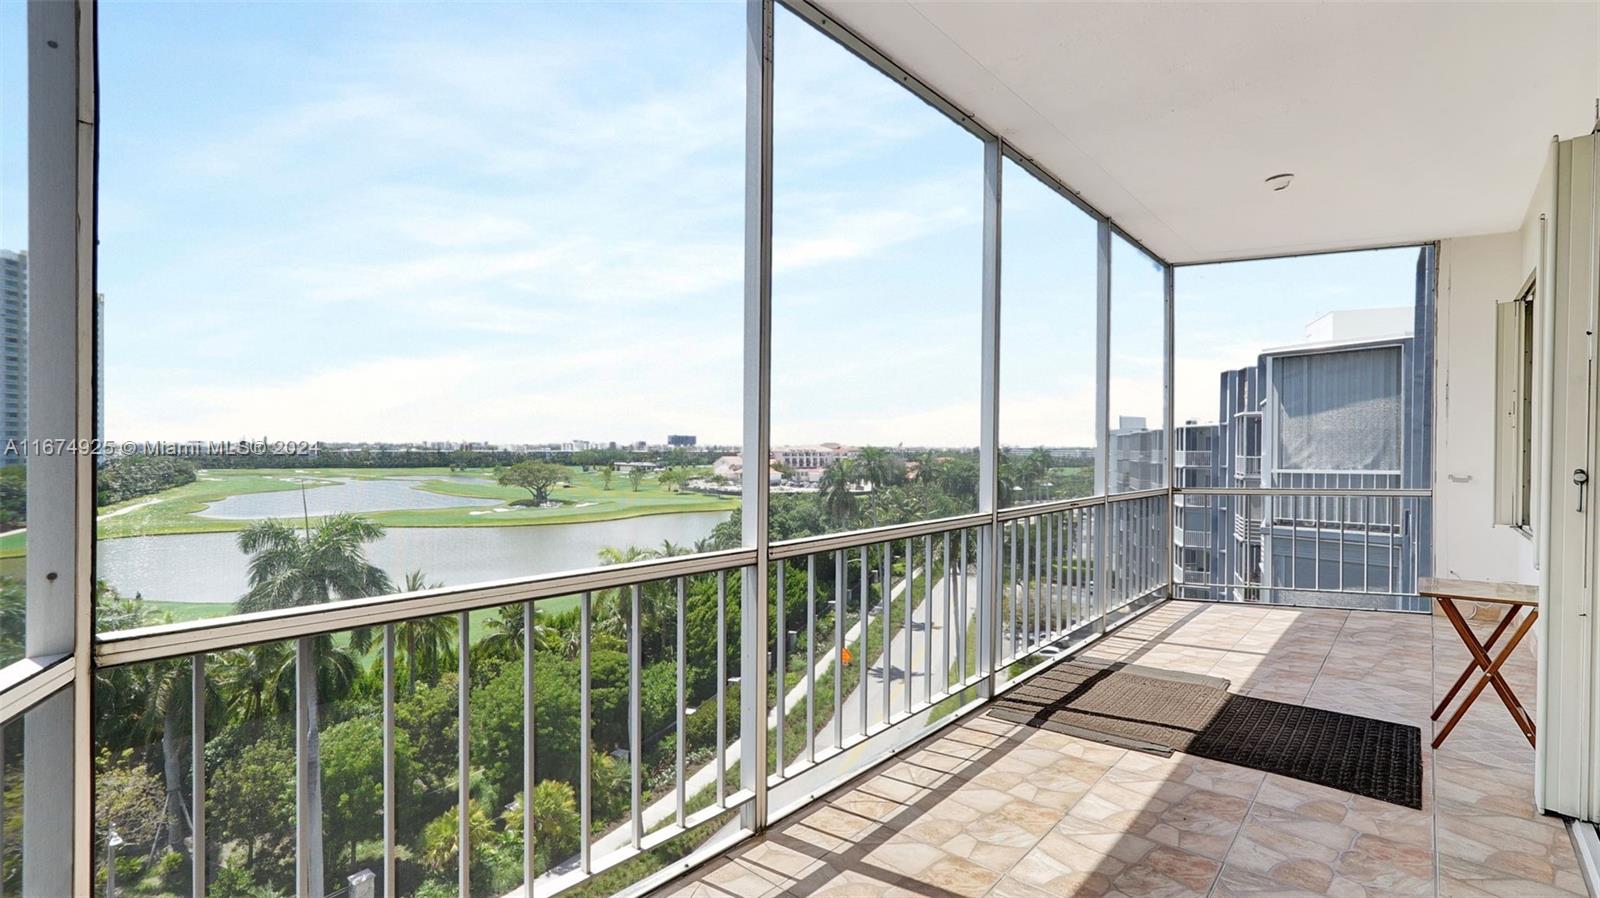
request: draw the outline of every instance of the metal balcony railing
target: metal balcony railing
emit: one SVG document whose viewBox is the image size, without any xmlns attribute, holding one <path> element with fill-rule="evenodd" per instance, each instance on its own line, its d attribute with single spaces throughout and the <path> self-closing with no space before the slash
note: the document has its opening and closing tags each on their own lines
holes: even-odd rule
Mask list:
<svg viewBox="0 0 1600 898">
<path fill-rule="evenodd" d="M 1261 474 L 1261 455 L 1255 455 L 1235 454 L 1234 459 L 1234 474 L 1236 478 L 1259 478 Z"/>
<path fill-rule="evenodd" d="M 289 712 L 258 711 L 262 740 L 281 739 L 295 759 L 295 801 L 285 814 L 301 882 L 325 882 L 331 893 L 346 874 L 322 848 L 322 809 L 331 804 L 317 749 L 339 724 L 366 719 L 382 742 L 367 781 L 381 784 L 381 859 L 367 875 L 385 895 L 410 860 L 396 856 L 396 828 L 403 810 L 416 805 L 456 808 L 454 865 L 460 895 L 506 894 L 481 879 L 482 821 L 521 829 L 522 877 L 512 894 L 558 895 L 614 870 L 607 882 L 632 881 L 669 862 L 681 866 L 753 831 L 750 814 L 763 798 L 775 809 L 768 822 L 988 696 L 1023 669 L 1106 631 L 1166 595 L 1171 568 L 1169 492 L 1153 490 L 773 543 L 762 578 L 755 549 L 652 560 L 458 589 L 440 589 L 105 634 L 95 644 L 101 676 L 171 671 L 192 693 L 190 766 L 182 791 L 195 845 L 206 845 L 217 793 L 208 787 L 206 696 L 214 677 L 284 664 Z M 417 747 L 432 734 L 410 731 L 397 712 L 403 688 L 439 688 L 454 730 L 453 746 Z M 376 653 L 382 668 L 376 695 L 335 699 L 327 690 L 329 659 L 344 650 Z M 570 842 L 537 817 L 535 796 L 552 786 L 571 794 L 578 825 Z M 418 681 L 409 645 L 423 633 L 437 635 L 454 655 L 431 682 Z M 514 708 L 487 700 L 475 675 L 491 657 L 521 683 Z M 406 766 L 423 761 L 455 765 L 452 795 L 416 795 Z M 544 749 L 535 736 L 553 732 L 574 740 L 576 749 Z M 489 794 L 517 796 L 504 813 L 483 804 Z M 95 822 L 103 845 L 116 821 Z M 195 851 L 195 876 L 204 876 L 205 851 Z"/>
<path fill-rule="evenodd" d="M 1206 568 L 1224 574 L 1220 579 L 1189 569 L 1178 581 L 1186 595 L 1208 587 L 1219 600 L 1248 594 L 1252 600 L 1290 604 L 1321 604 L 1421 611 L 1429 606 L 1416 595 L 1417 577 L 1427 575 L 1425 547 L 1431 532 L 1431 490 L 1365 489 L 1359 487 L 1326 489 L 1182 490 L 1191 495 L 1238 497 L 1218 517 L 1231 517 L 1235 556 L 1230 567 L 1217 557 Z M 1174 534 L 1186 549 L 1195 547 L 1186 534 Z M 1259 552 L 1259 566 L 1247 556 Z"/>
</svg>

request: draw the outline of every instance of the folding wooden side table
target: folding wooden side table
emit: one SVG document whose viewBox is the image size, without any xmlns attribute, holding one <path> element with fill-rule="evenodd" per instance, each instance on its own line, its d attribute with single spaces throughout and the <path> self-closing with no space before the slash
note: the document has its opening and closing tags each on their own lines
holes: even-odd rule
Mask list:
<svg viewBox="0 0 1600 898">
<path fill-rule="evenodd" d="M 1536 742 L 1535 722 L 1499 671 L 1538 618 L 1537 587 L 1520 584 L 1428 578 L 1422 578 L 1418 585 L 1418 594 L 1434 598 L 1472 656 L 1471 661 L 1433 712 L 1432 720 L 1439 719 L 1475 671 L 1482 671 L 1481 676 L 1437 735 L 1432 744 L 1435 749 L 1441 745 L 1487 686 L 1492 686 L 1531 746 Z M 1458 600 L 1508 606 L 1506 614 L 1485 642 L 1479 642 L 1457 605 Z M 1491 660 L 1490 653 L 1499 639 L 1514 623 L 1525 608 L 1528 612 L 1509 639 Z"/>
</svg>

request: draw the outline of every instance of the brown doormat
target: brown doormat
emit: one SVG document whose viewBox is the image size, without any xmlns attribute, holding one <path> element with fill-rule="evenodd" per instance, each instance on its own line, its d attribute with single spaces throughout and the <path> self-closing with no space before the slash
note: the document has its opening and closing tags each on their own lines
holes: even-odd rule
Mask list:
<svg viewBox="0 0 1600 898">
<path fill-rule="evenodd" d="M 1232 694 L 1226 680 L 1125 665 L 1064 661 L 1034 677 L 997 701 L 987 714 L 992 717 L 1145 752 L 1167 755 L 1174 751 L 1269 772 L 1420 810 L 1422 770 L 1419 728 L 1413 726 Z"/>
</svg>

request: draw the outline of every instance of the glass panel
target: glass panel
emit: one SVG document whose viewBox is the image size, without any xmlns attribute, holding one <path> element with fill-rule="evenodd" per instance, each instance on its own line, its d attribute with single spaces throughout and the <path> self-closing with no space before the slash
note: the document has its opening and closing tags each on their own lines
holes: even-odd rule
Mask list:
<svg viewBox="0 0 1600 898">
<path fill-rule="evenodd" d="M 604 547 L 698 547 L 738 507 L 737 484 L 723 479 L 740 438 L 745 8 L 737 4 L 533 3 L 493 4 L 225 4 L 180 2 L 108 5 L 99 19 L 102 106 L 117 113 L 100 135 L 100 282 L 105 292 L 106 433 L 124 447 L 100 468 L 99 576 L 122 596 L 138 595 L 177 619 L 388 592 L 416 568 L 447 586 L 593 566 Z M 298 569 L 267 592 L 254 588 L 249 567 L 292 568 L 341 513 L 367 529 L 344 531 L 371 569 L 354 579 Z"/>
<path fill-rule="evenodd" d="M 774 540 L 963 513 L 976 510 L 976 445 L 979 432 L 982 144 L 950 120 L 781 7 L 776 22 L 772 425 L 774 490 L 770 531 Z"/>
<path fill-rule="evenodd" d="M 27 437 L 28 311 L 27 251 L 28 247 L 28 160 L 26 3 L 6 3 L 0 5 L 0 444 L 5 450 L 0 455 L 0 667 L 24 656 L 26 539 L 26 453 L 18 443 Z"/>
<path fill-rule="evenodd" d="M 250 888 L 272 889 L 268 894 L 294 894 L 296 804 L 295 678 L 293 644 L 277 642 L 208 655 L 205 663 L 208 691 L 206 786 L 208 851 L 215 853 L 211 875 L 212 889 L 247 894 Z"/>
<path fill-rule="evenodd" d="M 95 687 L 95 883 L 102 894 L 145 895 L 186 895 L 191 893 L 193 837 L 193 769 L 191 659 L 183 658 L 128 666 L 98 672 Z M 292 767 L 287 781 L 292 797 Z"/>
<path fill-rule="evenodd" d="M 1109 415 L 1109 492 L 1116 493 L 1161 487 L 1165 484 L 1164 411 L 1164 290 L 1161 266 L 1118 235 L 1112 235 Z"/>
<path fill-rule="evenodd" d="M 318 757 L 321 790 L 320 815 L 324 895 L 358 894 L 357 884 L 371 880 L 376 895 L 383 895 L 383 693 L 382 689 L 383 629 L 378 626 L 316 639 L 311 642 L 318 671 L 317 686 Z M 416 772 L 409 738 L 396 745 L 396 783 L 409 782 Z"/>
<path fill-rule="evenodd" d="M 1003 164 L 1002 305 L 1000 439 L 1003 449 L 1000 499 L 1005 506 L 1093 494 L 1097 454 L 1096 413 L 1096 222 L 1008 158 Z"/>
<path fill-rule="evenodd" d="M 458 894 L 459 742 L 458 615 L 440 615 L 397 624 L 396 675 L 396 853 L 405 860 L 396 865 L 397 894 L 422 898 Z M 481 802 L 469 810 L 469 823 L 475 836 L 487 834 L 489 811 Z M 397 760 L 409 754 L 412 775 L 401 777 Z"/>
</svg>

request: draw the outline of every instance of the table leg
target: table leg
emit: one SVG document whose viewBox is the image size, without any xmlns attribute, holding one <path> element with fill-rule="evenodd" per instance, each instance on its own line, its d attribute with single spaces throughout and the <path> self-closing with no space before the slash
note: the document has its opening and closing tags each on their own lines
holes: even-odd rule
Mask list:
<svg viewBox="0 0 1600 898">
<path fill-rule="evenodd" d="M 1454 601 L 1450 600 L 1444 606 L 1446 616 L 1474 658 L 1477 666 L 1487 671 L 1491 665 L 1487 647 L 1480 643 Z M 1503 678 L 1496 672 L 1489 682 L 1494 688 L 1521 731 L 1532 741 L 1534 729 L 1534 723 Z M 1524 629 L 1538 615 L 1535 608 L 1524 625 Z"/>
<path fill-rule="evenodd" d="M 1438 720 L 1459 692 L 1466 684 L 1474 671 L 1482 669 L 1474 652 L 1472 659 L 1432 713 L 1431 719 Z M 1521 611 L 1523 607 L 1514 605 L 1500 622 L 1482 647 L 1485 652 L 1491 650 L 1499 638 L 1514 621 Z M 1441 604 L 1449 602 L 1454 611 L 1454 603 L 1447 599 L 1441 599 Z M 1450 616 L 1447 610 L 1446 617 Z"/>
<path fill-rule="evenodd" d="M 1438 734 L 1432 744 L 1435 749 L 1440 746 L 1486 687 L 1493 684 L 1515 720 L 1532 745 L 1535 739 L 1531 723 L 1525 719 L 1525 713 L 1499 674 L 1499 669 L 1510 656 L 1537 618 L 1537 612 L 1533 611 L 1526 617 L 1505 646 L 1486 667 L 1483 675 L 1468 694 L 1456 711 Z M 1481 652 L 1469 628 L 1461 635 L 1476 656 Z M 1446 613 L 1460 631 L 1465 625 L 1453 611 Z"/>
</svg>

